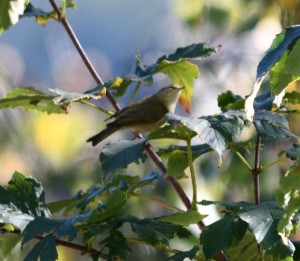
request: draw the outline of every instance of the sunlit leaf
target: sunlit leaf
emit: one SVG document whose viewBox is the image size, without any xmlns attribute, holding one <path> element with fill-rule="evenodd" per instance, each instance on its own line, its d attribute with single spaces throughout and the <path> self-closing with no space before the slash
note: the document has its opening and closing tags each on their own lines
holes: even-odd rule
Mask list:
<svg viewBox="0 0 300 261">
<path fill-rule="evenodd" d="M 196 211 L 191 210 L 186 212 L 180 213 L 176 213 L 168 216 L 164 216 L 156 219 L 163 222 L 165 222 L 179 225 L 186 226 L 187 226 L 191 224 L 195 224 L 200 221 L 206 217 L 205 215 L 202 215 Z"/>
<path fill-rule="evenodd" d="M 53 113 L 67 113 L 67 108 L 65 104 L 55 104 L 53 100 L 55 97 L 55 95 L 47 94 L 33 87 L 23 87 L 21 88 L 17 88 L 12 90 L 6 94 L 6 97 L 0 99 L 0 109 L 3 109 L 21 107 L 27 110 L 37 110 L 42 112 Z"/>
<path fill-rule="evenodd" d="M 0 5 L 0 9 L 1 13 L 0 18 L 0 36 L 3 31 L 7 29 L 12 25 L 16 24 L 19 20 L 19 16 L 22 15 L 28 3 L 28 0 L 1 0 Z"/>
</svg>

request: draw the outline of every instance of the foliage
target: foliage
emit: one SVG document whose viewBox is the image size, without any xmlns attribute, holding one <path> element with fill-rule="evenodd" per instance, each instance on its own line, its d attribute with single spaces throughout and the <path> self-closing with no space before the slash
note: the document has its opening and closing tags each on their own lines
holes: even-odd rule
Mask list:
<svg viewBox="0 0 300 261">
<path fill-rule="evenodd" d="M 166 253 L 166 259 L 175 261 L 189 259 L 202 260 L 209 259 L 224 260 L 227 255 L 234 260 L 269 260 L 292 260 L 296 247 L 288 237 L 297 231 L 299 225 L 300 191 L 299 171 L 300 167 L 300 147 L 296 140 L 300 138 L 290 130 L 286 116 L 296 112 L 287 110 L 287 104 L 299 105 L 299 93 L 295 92 L 285 94 L 285 89 L 288 84 L 299 79 L 299 49 L 300 25 L 286 28 L 277 36 L 258 65 L 256 81 L 252 92 L 246 99 L 227 90 L 218 96 L 218 104 L 222 113 L 197 117 L 183 117 L 171 113 L 166 116 L 165 124 L 150 133 L 148 137 L 131 140 L 112 141 L 105 145 L 99 156 L 102 173 L 99 183 L 71 198 L 49 203 L 45 203 L 45 192 L 42 184 L 32 177 L 26 177 L 16 171 L 7 185 L 0 187 L 0 226 L 4 241 L 0 237 L 1 257 L 7 257 L 19 241 L 24 248 L 31 242 L 37 239 L 24 260 L 54 260 L 58 259 L 57 244 L 79 250 L 94 260 L 101 258 L 108 260 L 129 258 L 133 251 L 132 245 L 137 244 L 149 245 Z M 165 74 L 173 85 L 186 86 L 179 99 L 180 104 L 186 111 L 190 111 L 194 80 L 199 76 L 199 68 L 195 63 L 216 54 L 220 47 L 210 47 L 205 43 L 197 43 L 176 49 L 174 53 L 161 56 L 154 64 L 148 65 L 144 64 L 140 55 L 136 55 L 133 71 L 101 84 L 83 94 L 52 89 L 47 92 L 34 87 L 20 87 L 10 91 L 0 101 L 0 109 L 21 107 L 26 110 L 36 110 L 49 113 L 67 113 L 71 103 L 78 102 L 109 114 L 109 111 L 90 101 L 94 102 L 112 94 L 111 99 L 123 96 L 131 85 L 135 85 L 137 90 L 143 85 L 151 86 L 155 80 L 154 76 L 159 73 Z M 197 191 L 193 163 L 198 158 L 213 151 L 217 152 L 220 166 L 225 151 L 234 154 L 247 169 L 239 175 L 253 175 L 256 179 L 270 167 L 282 160 L 290 160 L 276 193 L 276 201 L 263 202 L 259 204 L 259 186 L 254 181 L 256 202 L 206 201 L 197 202 Z M 44 25 L 48 19 L 65 19 L 65 7 L 74 7 L 73 1 L 62 1 L 63 5 L 60 11 L 45 12 L 26 1 L 16 1 L 21 7 L 18 12 L 13 12 L 14 21 L 8 19 L 9 7 L 13 1 L 6 0 L 2 3 L 0 8 L 5 14 L 0 21 L 0 30 L 6 29 L 17 21 L 20 14 L 24 13 L 23 17 L 35 17 L 40 24 Z M 278 159 L 263 166 L 259 164 L 260 150 L 268 150 L 261 145 L 279 138 L 290 140 L 294 143 L 289 149 L 282 150 Z M 184 211 L 155 196 L 153 189 L 158 181 L 164 178 L 169 181 L 188 209 Z M 167 209 L 162 215 L 141 217 L 130 207 L 137 198 L 146 199 L 148 204 L 158 203 Z M 224 208 L 220 213 L 224 214 L 219 220 L 207 226 L 201 221 L 207 216 L 198 212 L 197 205 L 215 205 Z M 160 171 L 150 171 L 145 177 L 130 175 L 125 171 L 131 163 L 143 165 L 148 155 Z M 151 147 L 152 140 L 167 140 L 179 140 L 187 144 L 166 147 L 159 143 L 158 149 Z M 190 202 L 180 184 L 182 178 L 191 178 L 193 198 Z M 267 73 L 270 73 L 270 90 L 258 96 L 259 87 Z M 255 166 L 251 167 L 243 152 L 249 149 L 256 160 Z M 174 248 L 173 240 L 188 243 L 186 249 L 180 250 Z M 239 140 L 243 131 L 255 130 L 255 135 L 249 135 L 246 141 Z M 189 229 L 189 225 L 196 225 L 203 231 L 192 233 Z M 274 106 L 276 96 L 283 93 L 283 103 L 279 102 Z M 197 136 L 201 141 L 197 144 L 191 144 L 191 140 Z M 167 168 L 162 162 L 160 156 L 167 161 Z M 255 146 L 247 146 L 253 142 L 257 135 Z M 184 172 L 190 169 L 190 176 Z"/>
</svg>

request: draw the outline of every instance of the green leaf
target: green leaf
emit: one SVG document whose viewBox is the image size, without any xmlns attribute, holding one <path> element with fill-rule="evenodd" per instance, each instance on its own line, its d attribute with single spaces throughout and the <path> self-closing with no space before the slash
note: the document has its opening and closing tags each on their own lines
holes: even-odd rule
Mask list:
<svg viewBox="0 0 300 261">
<path fill-rule="evenodd" d="M 20 173 L 15 172 L 12 177 L 8 184 L 7 189 L 10 193 L 11 197 L 13 199 L 12 203 L 16 206 L 23 212 L 35 217 L 41 216 L 50 217 L 51 214 L 45 203 L 45 192 L 41 184 L 35 178 L 31 177 L 26 177 Z"/>
<path fill-rule="evenodd" d="M 300 54 L 292 54 L 296 52 L 296 51 L 300 53 L 300 41 L 296 41 L 299 42 L 296 46 L 297 47 L 295 51 L 294 52 L 294 48 L 291 52 L 289 50 L 285 51 L 283 55 L 279 61 L 271 68 L 270 73 L 270 79 L 272 94 L 277 95 L 286 88 L 288 84 L 297 80 L 300 79 L 300 71 L 292 73 L 291 74 L 292 69 L 287 69 L 289 62 L 289 58 L 293 56 L 297 56 Z M 299 60 L 296 61 L 298 61 L 298 65 L 295 66 L 299 68 Z"/>
<path fill-rule="evenodd" d="M 242 221 L 234 216 L 229 215 L 224 217 L 218 221 L 204 228 L 200 236 L 200 241 L 203 246 L 203 251 L 206 257 L 210 258 L 216 253 L 222 250 L 226 250 L 236 241 L 240 241 L 244 236 L 246 232 L 247 228 L 247 223 Z"/>
<path fill-rule="evenodd" d="M 186 212 L 180 213 L 176 213 L 168 216 L 164 216 L 156 219 L 163 222 L 165 222 L 175 224 L 183 226 L 187 226 L 193 224 L 195 224 L 200 221 L 206 217 L 206 215 L 202 215 L 200 214 L 196 211 L 191 210 Z"/>
<path fill-rule="evenodd" d="M 106 207 L 104 211 L 103 216 L 102 218 L 104 219 L 119 215 L 123 214 L 124 208 L 125 205 L 127 201 L 127 197 L 125 192 L 121 190 L 117 190 L 113 192 L 105 202 L 105 205 Z"/>
<path fill-rule="evenodd" d="M 2 233 L 0 236 L 0 259 L 3 260 L 8 260 L 8 258 L 7 258 L 21 239 L 20 235 L 11 233 Z"/>
<path fill-rule="evenodd" d="M 258 133 L 262 136 L 271 138 L 284 137 L 288 138 L 289 137 L 295 137 L 295 135 L 289 130 L 288 121 L 281 115 L 279 115 L 269 111 L 260 111 L 255 113 L 253 122 L 255 126 Z"/>
<path fill-rule="evenodd" d="M 295 91 L 294 91 L 290 93 L 286 93 L 283 99 L 284 99 L 284 103 L 289 104 L 300 104 L 300 93 Z"/>
<path fill-rule="evenodd" d="M 282 233 L 287 236 L 294 230 L 294 225 L 293 227 L 292 221 L 295 215 L 299 211 L 300 205 L 300 198 L 299 194 L 300 190 L 300 177 L 299 173 L 297 174 L 294 170 L 290 170 L 281 178 L 280 185 L 276 192 L 276 199 L 279 205 L 285 209 L 283 217 L 280 220 L 278 224 L 278 231 Z"/>
<path fill-rule="evenodd" d="M 181 251 L 172 256 L 167 259 L 167 260 L 180 261 L 185 261 L 187 258 L 191 260 L 195 260 L 194 259 L 196 255 L 199 250 L 199 248 L 198 246 L 194 246 L 193 248 L 187 251 Z"/>
<path fill-rule="evenodd" d="M 225 91 L 227 92 L 224 92 L 219 95 L 218 96 L 218 105 L 219 107 L 222 111 L 223 112 L 230 110 L 240 110 L 244 108 L 244 100 L 241 96 L 233 94 L 233 92 L 229 91 Z"/>
<path fill-rule="evenodd" d="M 257 68 L 257 79 L 258 79 L 264 76 L 280 59 L 283 55 L 286 50 L 288 49 L 292 49 L 294 44 L 296 43 L 296 39 L 300 37 L 300 26 L 298 25 L 294 25 L 296 26 L 291 26 L 286 28 L 279 34 L 275 37 L 271 46 L 262 59 L 259 64 Z"/>
<path fill-rule="evenodd" d="M 100 161 L 104 177 L 105 177 L 110 173 L 115 170 L 122 168 L 126 168 L 129 164 L 134 162 L 138 164 L 140 158 L 143 162 L 146 158 L 144 151 L 144 147 L 147 141 L 146 139 L 136 139 L 134 140 L 123 140 L 109 143 L 102 151 L 100 155 Z"/>
<path fill-rule="evenodd" d="M 48 235 L 37 243 L 28 254 L 25 258 L 24 261 L 36 261 L 41 260 L 41 261 L 45 260 L 49 261 L 53 261 L 57 260 L 58 256 L 56 248 L 56 244 L 55 237 L 51 234 L 49 235 Z"/>
<path fill-rule="evenodd" d="M 50 219 L 43 217 L 38 217 L 29 223 L 22 234 L 23 238 L 22 242 L 22 246 L 30 240 L 36 238 L 37 235 L 47 234 L 55 232 L 56 235 L 61 236 L 67 237 L 71 240 L 75 238 L 77 234 L 77 230 L 74 228 L 73 223 L 82 217 L 79 216 L 75 218 L 68 220 L 56 220 Z"/>
<path fill-rule="evenodd" d="M 56 96 L 53 100 L 54 104 L 61 104 L 68 105 L 72 102 L 77 102 L 83 100 L 88 100 L 90 99 L 99 100 L 103 97 L 89 94 L 85 94 L 70 92 L 65 91 L 57 89 L 49 89 L 50 93 Z"/>
<path fill-rule="evenodd" d="M 185 177 L 186 175 L 184 171 L 188 166 L 189 166 L 187 153 L 183 152 L 179 150 L 175 150 L 169 155 L 168 162 L 167 171 L 167 175 L 170 176 L 177 178 L 177 179 Z"/>
<path fill-rule="evenodd" d="M 108 260 L 112 260 L 117 256 L 123 258 L 121 259 L 126 259 L 126 257 L 130 254 L 131 250 L 126 243 L 126 239 L 120 231 L 112 230 L 114 231 L 111 231 L 109 236 L 99 243 L 103 246 L 103 247 L 108 248 L 109 253 L 108 254 Z"/>
<path fill-rule="evenodd" d="M 292 256 L 295 249 L 293 245 L 289 239 L 285 237 L 278 234 L 277 228 L 278 220 L 282 217 L 283 213 L 282 209 L 279 209 L 277 205 L 273 203 L 263 203 L 259 205 L 252 208 L 254 209 L 245 210 L 238 215 L 242 220 L 248 223 L 250 229 L 254 235 L 257 241 L 257 243 L 262 244 L 263 248 L 268 252 L 283 259 L 289 256 Z"/>
<path fill-rule="evenodd" d="M 3 31 L 7 29 L 12 25 L 16 24 L 19 20 L 19 16 L 24 12 L 26 5 L 28 2 L 28 0 L 1 0 L 0 5 L 0 36 Z"/>
<path fill-rule="evenodd" d="M 171 62 L 167 60 L 163 60 L 157 65 L 156 72 L 161 72 L 167 75 L 170 79 L 174 85 L 186 87 L 181 91 L 181 94 L 179 98 L 179 102 L 185 110 L 190 113 L 191 101 L 193 94 L 193 86 L 194 80 L 198 78 L 199 74 L 197 66 L 189 62 L 184 59 L 180 59 L 175 62 Z"/>
<path fill-rule="evenodd" d="M 143 177 L 139 180 L 136 182 L 132 184 L 128 184 L 129 190 L 134 191 L 140 188 L 144 187 L 148 185 L 152 185 L 158 178 L 162 176 L 162 173 L 153 171 L 153 172 L 148 173 L 147 175 Z"/>
<path fill-rule="evenodd" d="M 152 245 L 156 245 L 160 244 L 169 245 L 169 240 L 173 238 L 176 234 L 180 237 L 190 237 L 190 232 L 186 229 L 179 225 L 172 224 L 164 222 L 161 222 L 157 220 L 148 218 L 141 220 L 136 218 L 129 221 L 132 227 L 133 232 L 137 234 L 139 238 L 143 240 Z"/>
<path fill-rule="evenodd" d="M 245 125 L 245 114 L 241 112 L 228 112 L 213 116 L 203 116 L 199 118 L 193 118 L 183 117 L 170 113 L 167 115 L 168 119 L 168 123 L 161 128 L 152 133 L 150 133 L 149 138 L 151 139 L 162 138 L 172 138 L 185 140 L 190 138 L 198 134 L 200 138 L 214 150 L 218 152 L 220 156 L 226 148 L 226 146 L 229 142 L 233 141 L 235 137 L 239 135 Z"/>
<path fill-rule="evenodd" d="M 27 110 L 37 110 L 42 112 L 53 113 L 67 113 L 67 107 L 63 104 L 55 104 L 53 100 L 56 97 L 53 95 L 47 94 L 33 87 L 23 87 L 14 89 L 7 93 L 6 97 L 0 99 L 0 109 L 3 109 L 21 107 Z"/>
<path fill-rule="evenodd" d="M 205 228 L 206 229 L 210 229 L 210 234 L 203 243 L 208 245 L 203 247 L 204 253 L 206 253 L 210 256 L 223 248 L 212 244 L 213 240 L 212 236 L 223 235 L 215 240 L 219 240 L 217 245 L 222 244 L 226 247 L 228 247 L 228 240 L 229 235 L 234 235 L 231 229 L 233 225 L 232 222 L 242 221 L 246 222 L 248 227 L 255 237 L 258 244 L 261 244 L 266 252 L 273 255 L 274 257 L 283 259 L 292 256 L 295 249 L 290 240 L 282 234 L 278 234 L 277 225 L 279 220 L 283 217 L 284 213 L 283 209 L 278 207 L 278 205 L 274 202 L 264 202 L 259 205 L 255 205 L 251 203 L 245 202 L 202 201 L 201 204 L 205 205 L 216 204 L 220 204 L 226 208 L 226 216 Z M 293 218 L 292 222 L 299 222 L 299 214 Z M 235 238 L 237 243 L 242 240 L 242 237 Z M 205 237 L 205 231 L 203 231 L 200 238 Z M 224 242 L 221 241 L 224 236 Z"/>
<path fill-rule="evenodd" d="M 286 156 L 292 160 L 296 161 L 296 162 L 300 163 L 300 144 L 293 144 L 293 148 L 287 150 L 286 152 Z"/>
<path fill-rule="evenodd" d="M 47 207 L 45 201 L 45 196 L 44 191 L 42 185 L 33 178 L 29 177 L 27 178 L 21 174 L 17 172 L 15 172 L 8 184 L 7 188 L 0 187 L 0 223 L 10 224 L 19 229 L 24 230 L 28 223 L 38 216 L 44 216 L 48 217 L 51 216 L 50 212 Z"/>
</svg>

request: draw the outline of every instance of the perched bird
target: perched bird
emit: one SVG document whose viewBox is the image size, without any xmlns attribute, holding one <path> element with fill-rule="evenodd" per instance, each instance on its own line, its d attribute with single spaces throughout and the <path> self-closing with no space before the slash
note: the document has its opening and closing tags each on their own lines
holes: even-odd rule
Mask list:
<svg viewBox="0 0 300 261">
<path fill-rule="evenodd" d="M 88 139 L 87 142 L 92 142 L 93 147 L 94 146 L 115 132 L 119 130 L 124 128 L 128 128 L 132 129 L 136 131 L 148 131 L 156 128 L 160 126 L 164 123 L 164 116 L 169 112 L 174 112 L 177 101 L 181 92 L 184 87 L 177 87 L 171 85 L 161 89 L 156 93 L 151 96 L 146 97 L 140 101 L 134 104 L 128 106 L 117 112 L 109 118 L 107 120 L 114 118 L 116 119 L 112 122 L 108 123 L 105 129 L 99 133 Z"/>
</svg>

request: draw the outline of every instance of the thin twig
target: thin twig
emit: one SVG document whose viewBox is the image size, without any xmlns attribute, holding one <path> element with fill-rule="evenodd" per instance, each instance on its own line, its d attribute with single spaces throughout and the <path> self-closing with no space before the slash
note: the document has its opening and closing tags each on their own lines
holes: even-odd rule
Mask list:
<svg viewBox="0 0 300 261">
<path fill-rule="evenodd" d="M 88 102 L 84 100 L 82 100 L 78 101 L 78 102 L 86 105 L 102 112 L 110 116 L 114 115 L 114 112 L 107 110 L 92 103 Z"/>
<path fill-rule="evenodd" d="M 239 158 L 249 171 L 252 171 L 252 167 L 250 165 L 242 155 L 237 150 L 233 149 L 230 150 Z"/>
<path fill-rule="evenodd" d="M 70 38 L 78 52 L 86 66 L 89 71 L 96 82 L 97 84 L 102 85 L 105 83 L 103 81 L 92 64 L 89 59 L 87 55 L 82 47 L 73 30 L 69 23 L 65 17 L 62 17 L 61 12 L 57 5 L 56 6 L 55 0 L 49 0 L 53 8 L 58 15 L 59 19 L 67 32 Z M 106 96 L 107 96 L 110 102 L 116 111 L 120 111 L 120 107 L 118 104 L 115 100 L 111 93 L 107 90 L 106 92 Z"/>
</svg>

